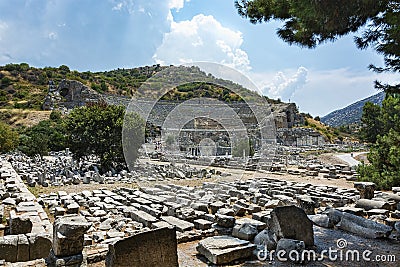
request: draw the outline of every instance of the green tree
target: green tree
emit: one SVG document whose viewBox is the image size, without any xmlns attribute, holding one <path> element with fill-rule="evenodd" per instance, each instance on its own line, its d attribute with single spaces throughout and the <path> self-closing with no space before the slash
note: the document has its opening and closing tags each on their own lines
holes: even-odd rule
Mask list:
<svg viewBox="0 0 400 267">
<path fill-rule="evenodd" d="M 361 30 L 361 35 L 354 38 L 358 48 L 364 49 L 370 46 L 384 57 L 384 67 L 377 67 L 370 65 L 371 69 L 380 72 L 384 71 L 399 72 L 400 68 L 400 30 L 399 23 L 400 3 L 396 1 L 384 0 L 339 0 L 333 1 L 329 0 L 313 1 L 283 0 L 236 0 L 235 5 L 240 15 L 248 19 L 253 23 L 267 22 L 271 20 L 283 21 L 283 26 L 277 30 L 277 35 L 286 42 L 304 47 L 313 48 L 322 43 L 335 40 L 340 37 Z M 388 91 L 399 91 L 399 85 L 393 86 L 376 82 L 376 87 Z"/>
<path fill-rule="evenodd" d="M 363 141 L 371 143 L 375 143 L 377 139 L 377 136 L 382 133 L 382 125 L 380 116 L 381 112 L 381 107 L 378 105 L 374 104 L 370 102 L 368 102 L 364 105 L 363 109 L 362 118 L 361 116 L 362 127 L 360 131 L 360 136 Z"/>
<path fill-rule="evenodd" d="M 60 122 L 62 119 L 62 115 L 61 111 L 57 110 L 53 110 L 50 115 L 50 117 L 49 117 L 51 121 L 53 121 Z"/>
<path fill-rule="evenodd" d="M 350 33 L 360 32 L 360 35 L 355 37 L 355 43 L 358 48 L 363 49 L 370 47 L 383 56 L 384 62 L 384 67 L 369 66 L 369 68 L 377 72 L 400 72 L 400 2 L 387 0 L 339 0 L 333 1 L 329 0 L 311 1 L 285 0 L 236 0 L 235 5 L 240 15 L 248 19 L 253 23 L 267 22 L 271 20 L 283 21 L 283 26 L 277 30 L 277 35 L 287 43 L 309 48 L 313 48 L 322 43 L 335 40 Z M 383 90 L 387 93 L 378 119 L 370 117 L 370 114 L 364 114 L 365 128 L 364 136 L 372 141 L 376 138 L 376 144 L 372 147 L 369 157 L 371 164 L 360 166 L 359 171 L 361 179 L 375 181 L 380 187 L 385 188 L 395 185 L 399 185 L 400 175 L 400 166 L 397 161 L 399 157 L 399 140 L 400 128 L 399 119 L 400 109 L 399 105 L 400 91 L 400 84 L 386 84 L 376 81 L 375 88 Z M 378 108 L 367 104 L 366 109 L 374 114 L 378 114 Z M 374 131 L 381 129 L 379 136 Z M 382 125 L 382 129 L 377 123 Z"/>
<path fill-rule="evenodd" d="M 232 146 L 232 156 L 237 157 L 243 157 L 243 150 L 245 154 L 247 156 L 253 156 L 254 154 L 254 149 L 251 140 L 242 139 Z"/>
<path fill-rule="evenodd" d="M 7 124 L 3 122 L 0 122 L 0 153 L 5 153 L 11 151 L 17 147 L 18 143 L 18 133 L 14 130 Z"/>
<path fill-rule="evenodd" d="M 59 70 L 62 74 L 66 74 L 70 72 L 70 71 L 69 67 L 65 65 L 60 65 L 62 66 L 59 66 L 58 70 L 59 68 Z"/>
<path fill-rule="evenodd" d="M 381 189 L 389 189 L 394 186 L 400 186 L 400 98 L 393 96 L 389 94 L 383 102 L 380 113 L 379 120 L 382 125 L 380 134 L 376 137 L 376 143 L 372 146 L 368 155 L 369 165 L 361 165 L 358 170 L 361 180 L 366 181 L 374 181 Z"/>
<path fill-rule="evenodd" d="M 88 156 L 94 155 L 99 157 L 103 172 L 120 164 L 125 165 L 125 160 L 123 152 L 122 139 L 122 131 L 125 112 L 125 108 L 122 106 L 107 105 L 106 103 L 93 103 L 86 106 L 74 109 L 65 119 L 65 125 L 68 136 L 68 144 L 76 159 L 83 159 Z M 132 118 L 132 127 L 135 127 L 138 118 Z M 132 151 L 133 155 L 138 151 Z M 134 129 L 132 131 L 136 133 Z"/>
<path fill-rule="evenodd" d="M 61 119 L 55 120 L 50 119 L 39 122 L 38 124 L 26 129 L 21 133 L 20 137 L 20 141 L 19 150 L 29 156 L 39 155 L 42 156 L 47 155 L 51 151 L 58 151 L 63 150 L 67 147 L 65 129 Z"/>
<path fill-rule="evenodd" d="M 129 168 L 134 166 L 135 162 L 139 155 L 138 152 L 144 141 L 145 131 L 145 121 L 137 113 L 128 111 L 130 112 L 126 112 L 124 119 L 123 132 L 123 146 L 126 148 L 124 152 L 125 160 Z"/>
</svg>

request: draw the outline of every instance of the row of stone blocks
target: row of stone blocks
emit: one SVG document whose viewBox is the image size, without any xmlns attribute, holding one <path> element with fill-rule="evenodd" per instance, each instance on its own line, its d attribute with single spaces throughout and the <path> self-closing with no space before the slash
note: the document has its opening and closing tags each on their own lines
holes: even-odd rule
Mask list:
<svg viewBox="0 0 400 267">
<path fill-rule="evenodd" d="M 28 261 L 44 258 L 47 266 L 86 266 L 86 256 L 83 252 L 84 244 L 84 233 L 91 227 L 91 223 L 87 222 L 84 217 L 75 215 L 67 215 L 57 219 L 54 225 L 52 240 L 49 234 L 30 234 L 10 235 L 0 238 L 0 258 L 8 262 L 24 262 L 28 265 Z M 176 231 L 175 227 L 164 227 L 153 230 L 141 232 L 130 237 L 119 240 L 109 244 L 109 248 L 105 261 L 107 267 L 116 266 L 157 266 L 174 267 L 178 266 L 177 245 Z"/>
<path fill-rule="evenodd" d="M 50 235 L 45 233 L 43 234 L 36 234 L 28 233 L 30 234 L 8 235 L 0 238 L 0 259 L 3 259 L 8 262 L 20 262 L 43 258 L 47 257 L 51 248 L 52 243 Z"/>
</svg>

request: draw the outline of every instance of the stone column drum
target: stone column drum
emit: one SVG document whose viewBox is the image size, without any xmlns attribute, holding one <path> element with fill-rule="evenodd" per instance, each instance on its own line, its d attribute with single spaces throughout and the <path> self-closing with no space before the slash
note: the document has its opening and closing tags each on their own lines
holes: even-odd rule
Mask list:
<svg viewBox="0 0 400 267">
<path fill-rule="evenodd" d="M 57 219 L 54 223 L 53 232 L 53 239 L 52 250 L 48 259 L 48 266 L 82 266 L 79 264 L 83 261 L 83 257 L 82 253 L 84 245 L 84 235 L 91 225 L 84 217 L 76 215 L 67 215 Z"/>
</svg>

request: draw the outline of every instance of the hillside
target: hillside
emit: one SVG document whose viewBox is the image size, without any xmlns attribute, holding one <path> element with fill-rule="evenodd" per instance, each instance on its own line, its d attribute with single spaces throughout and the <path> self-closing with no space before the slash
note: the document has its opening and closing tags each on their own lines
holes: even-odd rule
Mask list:
<svg viewBox="0 0 400 267">
<path fill-rule="evenodd" d="M 0 108 L 11 108 L 40 110 L 44 99 L 48 91 L 48 85 L 50 80 L 57 84 L 64 79 L 74 80 L 78 81 L 100 93 L 106 93 L 130 96 L 140 87 L 143 82 L 156 73 L 166 67 L 162 67 L 158 65 L 149 66 L 130 69 L 120 69 L 102 72 L 85 72 L 71 71 L 68 66 L 63 65 L 57 68 L 53 67 L 38 68 L 32 67 L 25 63 L 19 64 L 8 64 L 5 66 L 0 66 Z"/>
<path fill-rule="evenodd" d="M 321 118 L 321 122 L 333 127 L 338 127 L 344 125 L 352 124 L 360 122 L 362 114 L 362 109 L 366 102 L 370 102 L 381 105 L 385 95 L 384 91 L 379 93 L 372 96 L 356 102 L 342 109 L 336 110 Z"/>
<path fill-rule="evenodd" d="M 19 64 L 9 64 L 5 66 L 0 66 L 0 117 L 9 124 L 13 126 L 29 126 L 35 122 L 48 118 L 49 114 L 42 111 L 43 103 L 51 104 L 53 100 L 49 95 L 64 82 L 73 81 L 77 84 L 91 89 L 107 98 L 139 96 L 147 98 L 153 96 L 157 89 L 170 84 L 176 84 L 177 79 L 189 81 L 193 80 L 198 82 L 183 83 L 167 93 L 160 99 L 164 100 L 181 101 L 198 97 L 209 97 L 228 103 L 254 99 L 256 93 L 230 81 L 217 78 L 202 71 L 197 67 L 170 66 L 173 68 L 156 65 L 127 69 L 119 69 L 101 72 L 85 72 L 71 71 L 68 66 L 38 68 L 32 67 L 25 63 Z M 270 104 L 275 118 L 276 128 L 288 128 L 304 125 L 304 115 L 299 113 L 295 104 L 291 103 L 284 103 L 280 101 L 264 97 Z M 69 96 L 58 92 L 56 102 L 68 102 Z M 163 75 L 158 75 L 156 81 L 148 79 L 163 70 Z M 45 105 L 45 110 L 51 110 L 50 106 Z M 51 91 L 49 94 L 49 82 L 51 82 Z M 173 72 L 169 76 L 169 70 Z"/>
<path fill-rule="evenodd" d="M 0 66 L 0 108 L 11 109 L 23 109 L 40 110 L 48 90 L 48 85 L 50 80 L 57 85 L 64 79 L 78 81 L 101 94 L 110 94 L 130 97 L 134 95 L 151 95 L 152 91 L 144 89 L 140 86 L 149 78 L 168 67 L 157 65 L 141 67 L 129 69 L 119 69 L 101 72 L 85 72 L 71 71 L 68 66 L 63 65 L 57 68 L 52 67 L 38 68 L 32 67 L 25 63 L 19 64 L 8 64 L 5 66 Z M 232 82 L 216 78 L 203 72 L 198 67 L 176 67 L 180 74 L 189 76 L 195 80 L 205 81 L 180 85 L 168 94 L 164 96 L 164 100 L 184 100 L 194 97 L 213 97 L 226 102 L 237 101 L 242 101 L 239 96 L 220 86 L 215 85 L 214 83 L 221 84 L 228 88 L 234 88 L 243 95 L 250 97 L 255 94 L 239 85 Z M 156 81 L 160 83 L 170 82 L 169 77 L 159 77 Z"/>
</svg>

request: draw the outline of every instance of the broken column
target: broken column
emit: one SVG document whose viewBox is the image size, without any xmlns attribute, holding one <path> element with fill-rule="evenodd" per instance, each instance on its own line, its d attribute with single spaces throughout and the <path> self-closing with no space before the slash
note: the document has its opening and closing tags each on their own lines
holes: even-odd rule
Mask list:
<svg viewBox="0 0 400 267">
<path fill-rule="evenodd" d="M 354 184 L 354 188 L 356 188 L 360 193 L 360 198 L 363 199 L 372 199 L 374 196 L 375 187 L 376 187 L 375 183 L 369 182 L 355 182 Z"/>
<path fill-rule="evenodd" d="M 345 212 L 341 212 L 335 209 L 329 209 L 325 212 L 328 216 L 330 221 L 334 224 L 336 228 L 353 233 L 360 236 L 368 238 L 384 238 L 389 236 L 392 230 L 392 227 L 382 224 L 376 222 L 368 219 Z"/>
<path fill-rule="evenodd" d="M 53 231 L 53 240 L 52 249 L 48 258 L 47 261 L 48 266 L 81 266 L 84 262 L 84 258 L 82 253 L 84 244 L 84 235 L 87 230 L 91 227 L 91 223 L 87 222 L 85 218 L 81 216 L 73 215 L 67 215 L 57 219 L 54 224 Z"/>
</svg>

